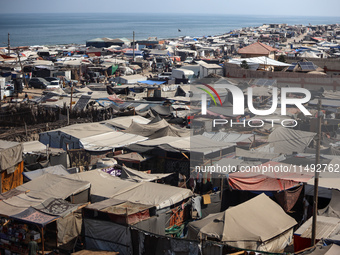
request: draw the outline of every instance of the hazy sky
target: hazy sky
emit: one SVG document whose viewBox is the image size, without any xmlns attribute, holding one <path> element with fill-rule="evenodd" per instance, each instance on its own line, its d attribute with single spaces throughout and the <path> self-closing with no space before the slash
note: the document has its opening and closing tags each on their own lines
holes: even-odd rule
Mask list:
<svg viewBox="0 0 340 255">
<path fill-rule="evenodd" d="M 112 13 L 116 12 L 131 13 L 188 13 L 231 14 L 275 15 L 285 15 L 289 16 L 293 15 L 310 16 L 340 16 L 340 0 L 286 0 L 282 1 L 276 0 L 191 0 L 170 0 L 166 1 L 154 0 L 131 0 L 125 1 L 119 0 L 58 0 L 54 1 L 48 0 L 1 0 L 1 13 L 95 13 Z"/>
</svg>

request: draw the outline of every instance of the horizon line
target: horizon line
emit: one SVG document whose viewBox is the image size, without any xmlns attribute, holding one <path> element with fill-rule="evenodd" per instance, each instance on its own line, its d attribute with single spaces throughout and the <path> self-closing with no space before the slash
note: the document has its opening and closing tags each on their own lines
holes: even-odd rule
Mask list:
<svg viewBox="0 0 340 255">
<path fill-rule="evenodd" d="M 301 14 L 292 14 L 288 15 L 282 14 L 258 14 L 236 13 L 202 13 L 198 12 L 188 13 L 163 12 L 43 12 L 45 13 L 37 12 L 6 12 L 2 14 L 4 15 L 9 14 L 39 14 L 43 15 L 48 14 L 158 14 L 162 15 L 166 14 L 170 14 L 175 15 L 173 14 L 182 15 L 218 15 L 245 16 L 256 16 L 273 17 L 281 16 L 284 17 L 314 17 L 335 18 L 340 18 L 340 14 L 339 16 L 327 15 L 328 16 L 316 14 L 305 15 L 301 16 Z"/>
</svg>

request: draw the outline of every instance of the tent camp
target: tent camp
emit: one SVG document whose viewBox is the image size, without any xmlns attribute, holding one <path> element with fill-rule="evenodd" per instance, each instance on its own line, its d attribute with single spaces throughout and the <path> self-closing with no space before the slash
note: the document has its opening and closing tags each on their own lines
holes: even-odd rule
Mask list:
<svg viewBox="0 0 340 255">
<path fill-rule="evenodd" d="M 191 130 L 187 129 L 181 129 L 170 125 L 167 121 L 163 119 L 163 120 L 160 121 L 155 123 L 149 124 L 141 124 L 136 122 L 132 122 L 131 126 L 127 129 L 125 131 L 126 133 L 137 134 L 145 137 L 149 137 L 151 139 L 167 136 L 182 137 L 189 136 Z"/>
<path fill-rule="evenodd" d="M 247 249 L 270 252 L 281 252 L 292 241 L 293 228 L 297 223 L 294 219 L 286 214 L 281 207 L 264 194 L 262 194 L 246 202 L 219 213 L 209 215 L 203 219 L 188 224 L 188 239 L 207 239 L 218 240 L 231 246 L 243 249 Z"/>
</svg>

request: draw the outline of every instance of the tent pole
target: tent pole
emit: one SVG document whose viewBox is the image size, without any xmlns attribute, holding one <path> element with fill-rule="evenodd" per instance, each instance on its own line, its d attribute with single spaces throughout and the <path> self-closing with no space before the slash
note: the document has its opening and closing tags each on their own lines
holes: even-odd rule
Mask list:
<svg viewBox="0 0 340 255">
<path fill-rule="evenodd" d="M 314 246 L 316 241 L 316 228 L 317 220 L 318 200 L 318 192 L 319 176 L 319 172 L 315 170 L 314 183 L 314 188 L 313 209 L 313 216 L 312 227 L 311 246 Z M 318 123 L 317 144 L 316 153 L 315 164 L 315 168 L 317 168 L 320 163 L 320 152 L 321 132 L 322 134 L 321 127 L 321 99 L 319 99 L 318 102 Z"/>
</svg>

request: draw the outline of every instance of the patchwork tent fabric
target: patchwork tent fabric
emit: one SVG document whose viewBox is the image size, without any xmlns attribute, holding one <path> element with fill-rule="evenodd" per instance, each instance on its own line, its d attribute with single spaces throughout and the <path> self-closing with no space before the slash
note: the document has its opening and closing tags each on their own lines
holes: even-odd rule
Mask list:
<svg viewBox="0 0 340 255">
<path fill-rule="evenodd" d="M 10 218 L 28 223 L 32 223 L 36 224 L 40 226 L 44 226 L 58 218 L 57 216 L 49 215 L 41 212 L 31 207 L 18 214 L 10 216 L 12 217 Z"/>
</svg>

